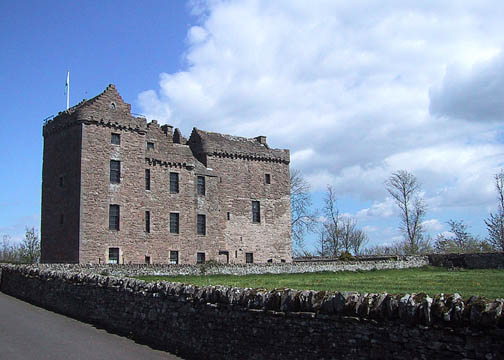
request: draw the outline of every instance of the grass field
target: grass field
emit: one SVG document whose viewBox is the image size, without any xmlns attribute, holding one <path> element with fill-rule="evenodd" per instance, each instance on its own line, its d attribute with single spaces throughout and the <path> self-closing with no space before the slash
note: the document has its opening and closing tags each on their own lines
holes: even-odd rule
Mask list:
<svg viewBox="0 0 504 360">
<path fill-rule="evenodd" d="M 327 272 L 296 274 L 271 274 L 236 276 L 229 275 L 179 276 L 170 277 L 162 276 L 146 276 L 137 278 L 148 281 L 163 281 L 179 282 L 201 286 L 212 285 L 224 285 L 238 287 L 261 288 L 269 289 L 280 288 L 287 288 L 303 290 L 353 291 L 363 293 L 385 293 L 393 294 L 416 293 L 424 292 L 432 296 L 441 293 L 449 294 L 457 292 L 464 298 L 474 295 L 483 296 L 490 299 L 504 298 L 504 270 L 489 269 L 481 270 L 463 270 L 451 271 L 447 269 L 429 266 L 421 268 L 397 270 L 386 270 L 362 272 Z"/>
</svg>

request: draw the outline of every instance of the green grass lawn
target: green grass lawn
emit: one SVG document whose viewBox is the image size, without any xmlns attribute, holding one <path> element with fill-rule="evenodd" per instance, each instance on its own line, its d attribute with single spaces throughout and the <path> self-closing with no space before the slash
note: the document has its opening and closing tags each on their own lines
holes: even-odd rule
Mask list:
<svg viewBox="0 0 504 360">
<path fill-rule="evenodd" d="M 424 292 L 432 296 L 441 293 L 449 294 L 457 292 L 464 298 L 474 295 L 483 296 L 490 299 L 504 298 L 504 270 L 491 269 L 477 270 L 465 270 L 449 271 L 448 269 L 429 266 L 421 268 L 397 270 L 387 270 L 360 272 L 328 272 L 293 274 L 271 274 L 238 276 L 226 275 L 191 276 L 145 276 L 137 278 L 148 281 L 162 281 L 179 282 L 201 286 L 212 285 L 224 285 L 236 287 L 263 288 L 267 289 L 286 288 L 301 290 L 353 291 L 361 293 L 385 293 L 393 294 L 416 293 Z"/>
</svg>

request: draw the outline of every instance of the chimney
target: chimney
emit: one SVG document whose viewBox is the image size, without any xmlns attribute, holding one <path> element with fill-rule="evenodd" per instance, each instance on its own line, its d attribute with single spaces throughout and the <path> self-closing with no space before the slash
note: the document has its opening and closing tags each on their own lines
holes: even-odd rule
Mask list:
<svg viewBox="0 0 504 360">
<path fill-rule="evenodd" d="M 261 144 L 263 145 L 267 145 L 266 140 L 266 136 L 257 136 L 255 139 Z"/>
</svg>

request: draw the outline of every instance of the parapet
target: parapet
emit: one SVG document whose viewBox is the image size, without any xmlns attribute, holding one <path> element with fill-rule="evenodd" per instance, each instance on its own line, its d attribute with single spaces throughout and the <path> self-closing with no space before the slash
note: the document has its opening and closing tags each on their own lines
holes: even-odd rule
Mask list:
<svg viewBox="0 0 504 360">
<path fill-rule="evenodd" d="M 206 155 L 215 156 L 241 158 L 252 160 L 256 160 L 280 162 L 287 164 L 290 162 L 290 155 L 289 150 L 283 149 L 271 149 L 267 144 L 265 136 L 260 136 L 253 138 L 248 138 L 204 131 L 194 128 L 188 143 L 196 153 L 202 153 Z"/>
</svg>

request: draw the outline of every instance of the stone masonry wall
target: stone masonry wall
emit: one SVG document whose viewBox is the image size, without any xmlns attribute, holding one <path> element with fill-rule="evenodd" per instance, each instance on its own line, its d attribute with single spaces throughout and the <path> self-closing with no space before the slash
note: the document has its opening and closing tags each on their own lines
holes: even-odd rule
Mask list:
<svg viewBox="0 0 504 360">
<path fill-rule="evenodd" d="M 334 293 L 309 291 L 279 290 L 268 291 L 222 287 L 198 287 L 176 283 L 147 283 L 138 280 L 77 273 L 72 271 L 58 271 L 26 266 L 4 266 L 0 286 L 1 291 L 55 311 L 80 319 L 180 355 L 187 359 L 434 359 L 454 358 L 475 359 L 502 359 L 504 352 L 504 324 L 502 315 L 503 299 L 490 302 L 475 297 L 464 301 L 457 294 L 437 296 L 433 299 L 424 294 L 409 294 L 398 296 L 383 294 Z"/>
<path fill-rule="evenodd" d="M 182 275 L 199 275 L 203 274 L 211 275 L 222 274 L 231 275 L 270 274 L 306 273 L 328 271 L 332 272 L 345 271 L 364 271 L 390 269 L 400 269 L 421 267 L 429 264 L 427 256 L 405 256 L 395 260 L 367 261 L 364 262 L 354 261 L 347 262 L 343 261 L 338 261 L 322 263 L 317 262 L 258 264 L 213 264 L 209 263 L 201 265 L 179 265 L 157 264 L 148 265 L 128 264 L 111 265 L 107 264 L 100 265 L 96 264 L 64 264 L 38 265 L 41 269 L 78 272 L 84 274 L 104 274 L 121 277 L 136 276 L 161 275 L 171 276 Z"/>
<path fill-rule="evenodd" d="M 497 269 L 504 269 L 504 252 L 500 252 L 498 253 L 484 253 L 462 254 L 435 254 L 429 255 L 429 263 L 435 266 L 446 267 L 456 267 L 472 269 L 488 269 L 492 268 Z"/>
<path fill-rule="evenodd" d="M 195 135 L 190 144 L 179 135 L 173 136 L 172 126 L 161 126 L 154 120 L 148 123 L 145 118 L 132 116 L 130 104 L 126 104 L 112 84 L 104 92 L 61 113 L 44 125 L 44 173 L 41 228 L 42 262 L 109 263 L 109 249 L 118 249 L 120 264 L 167 264 L 171 262 L 170 254 L 178 252 L 178 262 L 182 264 L 197 264 L 197 253 L 203 253 L 206 260 L 244 264 L 248 253 L 253 253 L 253 262 L 290 262 L 292 257 L 290 228 L 289 167 L 289 150 L 269 149 L 265 137 L 249 139 L 193 130 L 205 136 L 207 148 L 225 150 L 227 154 L 208 154 L 209 161 L 204 164 L 197 159 L 207 156 L 193 154 L 197 149 L 204 150 Z M 109 205 L 119 205 L 119 229 L 109 229 Z M 120 182 L 115 184 L 110 181 L 110 160 L 120 162 Z M 252 201 L 261 201 L 261 222 L 252 223 Z M 179 213 L 179 233 L 170 232 L 170 213 Z M 197 234 L 197 215 L 204 215 L 206 220 L 206 234 Z M 179 192 L 170 192 L 170 176 L 172 172 L 178 174 Z M 68 174 L 68 189 L 58 189 L 59 175 Z M 202 194 L 197 193 L 197 179 L 204 176 L 206 192 Z M 150 189 L 146 189 L 145 173 L 150 170 Z M 120 144 L 111 143 L 112 134 L 120 136 Z M 150 229 L 146 230 L 146 211 L 150 216 Z M 270 174 L 271 183 L 266 185 L 265 174 Z"/>
</svg>

